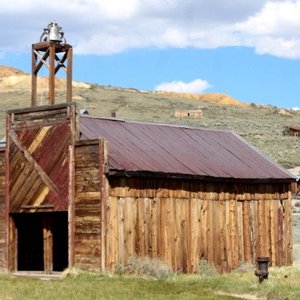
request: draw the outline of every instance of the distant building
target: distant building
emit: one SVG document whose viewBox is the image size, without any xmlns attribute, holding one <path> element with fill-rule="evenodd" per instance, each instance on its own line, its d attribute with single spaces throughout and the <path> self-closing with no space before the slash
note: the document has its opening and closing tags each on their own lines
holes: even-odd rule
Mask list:
<svg viewBox="0 0 300 300">
<path fill-rule="evenodd" d="M 201 109 L 196 109 L 198 110 L 183 110 L 185 111 L 177 110 L 175 112 L 175 117 L 178 118 L 201 118 L 203 117 L 203 113 Z"/>
<path fill-rule="evenodd" d="M 300 135 L 300 125 L 294 125 L 292 126 L 286 126 L 283 133 L 286 135 L 292 136 L 296 136 L 299 137 Z"/>
</svg>

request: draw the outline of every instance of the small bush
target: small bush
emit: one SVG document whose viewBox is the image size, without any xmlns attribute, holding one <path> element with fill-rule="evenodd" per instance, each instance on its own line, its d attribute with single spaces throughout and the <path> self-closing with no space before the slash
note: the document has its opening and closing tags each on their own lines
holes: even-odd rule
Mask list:
<svg viewBox="0 0 300 300">
<path fill-rule="evenodd" d="M 122 275 L 124 274 L 126 270 L 125 271 L 125 266 L 122 264 L 117 264 L 115 267 L 114 272 L 118 275 Z"/>
<path fill-rule="evenodd" d="M 150 276 L 155 278 L 162 279 L 172 274 L 174 274 L 173 270 L 166 264 L 158 259 L 154 259 L 147 257 L 130 257 L 128 260 L 128 264 L 127 264 L 125 269 L 127 273 L 138 275 L 143 275 Z"/>
<path fill-rule="evenodd" d="M 213 264 L 204 259 L 201 259 L 198 266 L 198 273 L 202 275 L 208 276 L 212 276 L 218 274 L 217 270 Z"/>
<path fill-rule="evenodd" d="M 240 262 L 238 267 L 237 268 L 233 270 L 233 272 L 240 273 L 254 272 L 255 268 L 255 266 L 250 262 Z"/>
</svg>

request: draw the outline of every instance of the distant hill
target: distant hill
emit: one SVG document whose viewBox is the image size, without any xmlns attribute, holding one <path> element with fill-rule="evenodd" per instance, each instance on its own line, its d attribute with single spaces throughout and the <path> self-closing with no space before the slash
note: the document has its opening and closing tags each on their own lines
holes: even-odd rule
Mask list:
<svg viewBox="0 0 300 300">
<path fill-rule="evenodd" d="M 221 104 L 238 106 L 241 107 L 245 107 L 249 106 L 249 104 L 240 102 L 228 95 L 220 93 L 214 93 L 198 94 L 178 93 L 162 91 L 157 91 L 154 93 L 160 94 L 165 96 L 180 97 L 193 100 L 209 101 Z"/>
<path fill-rule="evenodd" d="M 11 76 L 24 75 L 28 74 L 18 69 L 12 67 L 1 65 L 0 66 L 0 79 L 3 78 L 5 78 Z"/>
<path fill-rule="evenodd" d="M 31 75 L 15 68 L 10 67 L 6 66 L 0 66 L 0 92 L 10 90 L 31 90 Z M 43 91 L 48 89 L 48 78 L 44 77 L 38 78 L 38 85 L 39 89 L 43 90 Z M 58 78 L 56 81 L 56 89 L 65 89 L 65 80 Z M 73 81 L 73 87 L 78 87 L 89 88 L 90 85 L 85 83 Z"/>
<path fill-rule="evenodd" d="M 291 137 L 282 135 L 285 126 L 300 124 L 300 111 L 296 111 L 278 108 L 271 105 L 259 105 L 243 103 L 223 93 L 197 95 L 193 94 L 181 94 L 162 92 L 154 92 L 140 91 L 134 88 L 125 88 L 106 86 L 91 83 L 73 82 L 73 100 L 77 102 L 80 108 L 86 108 L 90 114 L 107 117 L 111 117 L 112 113 L 116 114 L 117 118 L 150 122 L 169 123 L 189 126 L 225 129 L 233 130 L 270 157 L 287 168 L 292 168 L 300 165 L 300 137 Z M 8 109 L 30 107 L 31 91 L 31 75 L 10 67 L 0 66 L 0 136 L 5 134 L 5 114 Z M 48 78 L 41 78 L 38 82 L 38 105 L 48 104 Z M 198 110 L 202 110 L 203 117 L 198 119 L 188 118 L 175 118 L 175 110 Z M 64 79 L 57 80 L 56 103 L 65 102 L 65 84 Z"/>
</svg>

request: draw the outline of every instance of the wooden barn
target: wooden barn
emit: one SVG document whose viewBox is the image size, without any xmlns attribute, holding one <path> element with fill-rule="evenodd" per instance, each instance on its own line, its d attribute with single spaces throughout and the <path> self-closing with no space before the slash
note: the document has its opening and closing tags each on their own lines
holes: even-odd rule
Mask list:
<svg viewBox="0 0 300 300">
<path fill-rule="evenodd" d="M 257 257 L 268 256 L 273 267 L 292 264 L 291 186 L 296 181 L 293 176 L 259 152 L 231 131 L 224 131 L 158 124 L 141 123 L 79 114 L 76 104 L 72 102 L 72 46 L 61 43 L 59 35 L 52 41 L 49 32 L 60 33 L 60 28 L 52 21 L 44 31 L 42 42 L 32 45 L 32 92 L 31 107 L 7 111 L 6 130 L 6 146 L 0 152 L 0 268 L 10 272 L 29 271 L 52 272 L 75 266 L 89 270 L 113 270 L 117 264 L 126 264 L 131 256 L 159 258 L 177 270 L 185 272 L 196 272 L 201 259 L 215 265 L 219 271 L 230 271 L 244 262 L 254 262 Z M 49 70 L 49 105 L 37 107 L 37 74 L 44 64 Z M 61 68 L 67 72 L 67 103 L 55 104 L 55 74 Z"/>
<path fill-rule="evenodd" d="M 4 182 L 0 195 L 0 206 L 2 215 L 0 221 L 0 259 L 1 267 L 10 271 L 61 271 L 65 268 L 75 266 L 90 270 L 112 270 L 118 264 L 125 264 L 130 256 L 159 258 L 177 270 L 185 272 L 196 272 L 201 259 L 211 262 L 221 271 L 229 271 L 239 266 L 240 262 L 254 262 L 257 256 L 269 256 L 272 266 L 288 265 L 292 263 L 291 198 L 291 183 L 296 180 L 282 168 L 268 159 L 232 132 L 166 125 L 143 123 L 101 118 L 86 115 L 78 116 L 75 102 L 8 111 L 7 117 L 7 142 L 5 151 L 1 153 L 1 178 Z"/>
</svg>

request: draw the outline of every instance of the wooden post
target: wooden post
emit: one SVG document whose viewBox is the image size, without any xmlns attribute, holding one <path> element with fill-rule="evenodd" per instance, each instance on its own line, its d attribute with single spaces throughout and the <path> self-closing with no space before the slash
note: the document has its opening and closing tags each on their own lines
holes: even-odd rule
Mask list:
<svg viewBox="0 0 300 300">
<path fill-rule="evenodd" d="M 51 216 L 47 214 L 47 215 L 44 216 L 43 221 L 43 238 L 44 258 L 44 270 L 47 274 L 53 271 L 53 241 L 52 224 L 52 220 Z"/>
<path fill-rule="evenodd" d="M 72 69 L 73 65 L 72 64 L 73 50 L 71 46 L 67 51 L 67 58 L 68 62 L 67 69 L 67 94 L 66 99 L 67 97 L 67 102 L 71 102 L 72 100 Z"/>
<path fill-rule="evenodd" d="M 55 104 L 55 46 L 54 44 L 50 44 L 49 51 L 50 49 L 49 60 L 49 104 L 51 105 Z"/>
<path fill-rule="evenodd" d="M 74 266 L 74 243 L 75 237 L 74 239 L 75 229 L 75 212 L 74 214 L 75 206 L 75 202 L 74 204 L 75 198 L 75 167 L 74 150 L 74 146 L 70 144 L 69 149 L 69 177 L 70 175 L 69 182 L 69 189 L 68 210 L 68 250 L 69 248 L 68 257 L 68 267 L 71 268 Z"/>
<path fill-rule="evenodd" d="M 37 55 L 36 54 L 34 51 L 34 45 L 32 45 L 32 78 L 31 76 L 32 83 L 32 87 L 31 102 L 31 106 L 33 107 L 37 105 L 37 74 L 35 70 L 36 70 Z"/>
<path fill-rule="evenodd" d="M 70 118 L 71 136 L 71 143 L 69 146 L 69 185 L 68 214 L 68 234 L 69 238 L 68 243 L 68 250 L 69 248 L 68 259 L 69 263 L 68 264 L 69 268 L 73 267 L 75 260 L 74 246 L 75 236 L 74 238 L 75 232 L 75 175 L 75 146 L 76 138 L 78 134 L 78 127 L 77 120 L 78 122 L 76 111 L 76 106 L 68 107 L 68 117 Z"/>
<path fill-rule="evenodd" d="M 5 270 L 9 270 L 10 266 L 9 261 L 10 263 L 9 254 L 10 256 L 9 249 L 10 244 L 9 233 L 9 182 L 9 151 L 10 139 L 8 133 L 10 129 L 11 125 L 10 115 L 7 112 L 6 119 L 6 138 L 5 159 L 5 169 L 4 173 L 5 177 L 5 196 L 4 194 L 5 200 L 4 198 L 5 204 L 5 231 L 6 239 L 5 244 L 6 242 L 5 249 L 5 256 L 4 260 Z"/>
<path fill-rule="evenodd" d="M 107 253 L 106 248 L 107 243 L 106 242 L 106 235 L 107 231 L 106 224 L 107 226 L 106 215 L 107 215 L 106 210 L 108 198 L 109 194 L 108 193 L 109 186 L 107 178 L 105 172 L 105 168 L 107 164 L 108 160 L 108 144 L 106 140 L 101 139 L 99 142 L 99 174 L 100 190 L 101 212 L 101 247 L 100 245 L 101 253 L 101 265 L 100 267 L 102 271 L 104 271 L 107 263 L 106 258 Z"/>
<path fill-rule="evenodd" d="M 8 271 L 12 272 L 17 270 L 17 256 L 18 238 L 18 234 L 15 223 L 12 217 L 9 217 L 8 222 L 8 230 L 7 230 L 9 235 L 8 238 L 8 263 Z"/>
</svg>

